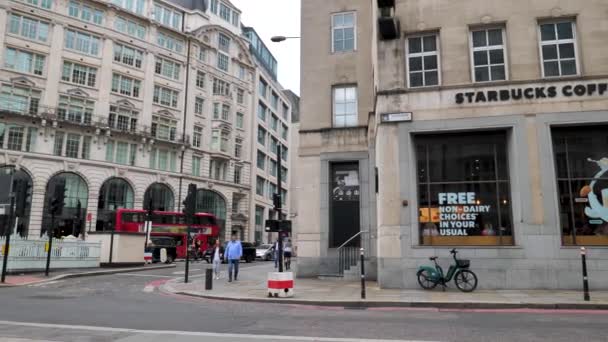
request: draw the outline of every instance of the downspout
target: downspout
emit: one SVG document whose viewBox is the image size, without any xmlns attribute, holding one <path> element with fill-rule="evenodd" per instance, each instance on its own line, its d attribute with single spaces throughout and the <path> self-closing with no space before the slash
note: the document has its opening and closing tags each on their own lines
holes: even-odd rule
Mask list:
<svg viewBox="0 0 608 342">
<path fill-rule="evenodd" d="M 186 33 L 188 45 L 187 50 L 186 70 L 185 77 L 185 94 L 184 101 L 182 137 L 182 150 L 181 154 L 179 182 L 178 199 L 178 211 L 181 211 L 182 200 L 183 171 L 184 173 L 184 162 L 186 147 L 186 138 L 187 116 L 189 85 L 190 63 L 191 40 L 189 35 Z M 185 14 L 184 12 L 182 23 L 182 32 L 185 32 Z"/>
</svg>

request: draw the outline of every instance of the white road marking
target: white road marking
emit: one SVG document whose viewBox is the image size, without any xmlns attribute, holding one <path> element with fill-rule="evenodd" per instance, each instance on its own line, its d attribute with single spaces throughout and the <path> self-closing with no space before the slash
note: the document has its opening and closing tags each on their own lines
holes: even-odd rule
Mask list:
<svg viewBox="0 0 608 342">
<path fill-rule="evenodd" d="M 149 293 L 154 292 L 155 288 L 155 286 L 151 285 L 149 285 L 144 287 L 143 292 Z"/>
<path fill-rule="evenodd" d="M 39 283 L 30 285 L 27 286 L 29 287 L 41 287 L 43 286 L 55 284 L 63 282 L 63 280 L 55 280 L 57 281 L 52 281 Z"/>
<path fill-rule="evenodd" d="M 138 334 L 161 335 L 188 336 L 224 338 L 264 340 L 287 340 L 312 341 L 335 342 L 393 342 L 397 341 L 408 342 L 439 342 L 437 341 L 391 340 L 373 339 L 359 339 L 337 338 L 307 337 L 300 336 L 262 335 L 224 333 L 196 332 L 179 331 L 161 330 L 143 330 L 123 328 L 103 327 L 80 325 L 72 325 L 54 324 L 6 321 L 0 320 L 0 325 L 19 326 L 43 328 L 48 328 L 93 331 L 116 332 L 120 332 Z"/>
<path fill-rule="evenodd" d="M 147 277 L 164 278 L 173 278 L 172 276 L 160 275 L 145 274 L 127 273 L 123 273 L 121 274 L 117 274 L 115 275 L 124 276 L 130 276 L 143 277 Z"/>
</svg>

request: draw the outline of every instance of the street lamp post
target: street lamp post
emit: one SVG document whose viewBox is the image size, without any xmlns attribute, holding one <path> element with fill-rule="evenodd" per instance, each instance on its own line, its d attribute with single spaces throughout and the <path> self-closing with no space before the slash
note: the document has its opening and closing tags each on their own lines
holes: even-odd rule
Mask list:
<svg viewBox="0 0 608 342">
<path fill-rule="evenodd" d="M 288 39 L 298 39 L 302 37 L 294 36 L 273 36 L 272 38 L 271 36 L 271 41 L 277 43 L 282 42 Z"/>
</svg>

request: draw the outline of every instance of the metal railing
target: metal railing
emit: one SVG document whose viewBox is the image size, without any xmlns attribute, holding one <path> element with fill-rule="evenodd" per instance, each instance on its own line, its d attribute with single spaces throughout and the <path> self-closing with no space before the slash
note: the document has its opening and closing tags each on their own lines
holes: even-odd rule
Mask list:
<svg viewBox="0 0 608 342">
<path fill-rule="evenodd" d="M 51 251 L 51 268 L 90 268 L 99 267 L 101 250 L 101 243 L 96 243 L 79 240 L 70 240 L 54 239 Z M 7 271 L 20 271 L 41 270 L 45 269 L 48 246 L 48 239 L 43 238 L 32 240 L 16 236 L 18 237 L 12 237 L 8 254 Z M 0 237 L 0 260 L 2 260 L 7 254 L 4 248 L 5 237 Z"/>
<path fill-rule="evenodd" d="M 337 248 L 338 256 L 338 270 L 337 274 L 340 276 L 343 276 L 345 271 L 349 270 L 353 267 L 358 265 L 360 257 L 360 247 L 348 246 L 351 242 L 369 232 L 370 231 L 360 231 L 354 235 Z M 361 239 L 361 247 L 363 244 L 363 239 Z"/>
<path fill-rule="evenodd" d="M 39 104 L 38 99 L 31 99 L 28 101 L 23 101 L 3 102 L 0 106 L 0 114 L 4 114 L 39 118 L 43 120 L 54 121 L 80 126 L 90 127 L 138 135 L 157 140 L 178 144 L 190 145 L 190 136 L 187 134 L 175 132 L 166 137 L 162 136 L 153 130 L 152 126 L 148 126 L 137 123 L 130 123 L 126 126 L 115 120 L 110 120 L 108 116 L 95 115 L 84 111 L 80 112 L 71 111 L 63 108 L 44 106 Z"/>
</svg>

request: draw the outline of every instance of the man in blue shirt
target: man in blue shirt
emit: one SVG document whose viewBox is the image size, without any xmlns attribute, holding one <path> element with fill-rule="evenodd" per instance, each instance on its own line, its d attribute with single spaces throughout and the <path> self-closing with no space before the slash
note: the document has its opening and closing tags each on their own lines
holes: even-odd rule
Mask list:
<svg viewBox="0 0 608 342">
<path fill-rule="evenodd" d="M 236 281 L 238 276 L 239 264 L 242 254 L 242 247 L 241 242 L 237 238 L 235 233 L 231 237 L 231 241 L 227 244 L 225 249 L 224 256 L 225 259 L 229 264 L 228 272 L 229 276 L 229 282 L 232 282 L 233 268 L 234 270 L 234 280 Z"/>
</svg>

